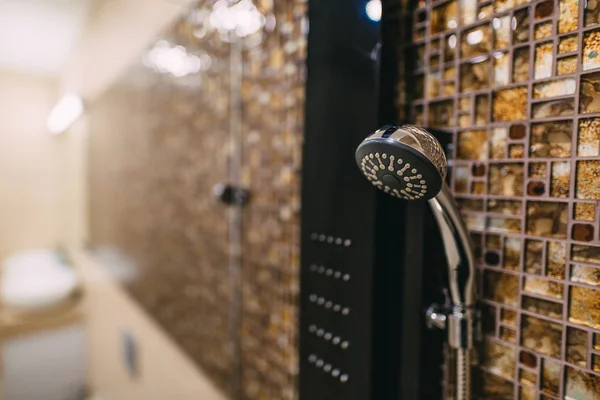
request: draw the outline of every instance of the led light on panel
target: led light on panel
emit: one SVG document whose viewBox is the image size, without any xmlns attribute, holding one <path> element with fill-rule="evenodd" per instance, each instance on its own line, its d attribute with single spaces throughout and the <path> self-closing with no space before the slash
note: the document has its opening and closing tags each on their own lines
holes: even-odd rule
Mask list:
<svg viewBox="0 0 600 400">
<path fill-rule="evenodd" d="M 78 95 L 73 93 L 65 94 L 52 110 L 47 121 L 47 129 L 53 134 L 60 134 L 64 132 L 83 114 L 84 106 L 82 98 Z"/>
<path fill-rule="evenodd" d="M 381 20 L 382 12 L 382 5 L 381 0 L 372 0 L 368 1 L 365 7 L 367 15 L 371 20 L 377 22 Z"/>
</svg>

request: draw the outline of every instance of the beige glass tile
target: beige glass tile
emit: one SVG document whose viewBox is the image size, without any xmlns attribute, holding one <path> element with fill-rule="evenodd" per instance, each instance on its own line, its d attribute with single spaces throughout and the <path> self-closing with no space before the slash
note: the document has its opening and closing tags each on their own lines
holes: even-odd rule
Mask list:
<svg viewBox="0 0 600 400">
<path fill-rule="evenodd" d="M 550 195 L 553 197 L 562 198 L 566 198 L 569 196 L 570 184 L 571 161 L 557 161 L 551 163 L 551 188 Z"/>
<path fill-rule="evenodd" d="M 552 42 L 545 42 L 547 43 L 538 44 L 535 49 L 534 74 L 534 79 L 542 79 L 551 77 L 552 75 L 553 51 L 552 53 L 553 46 Z"/>
<path fill-rule="evenodd" d="M 579 125 L 577 155 L 580 157 L 589 157 L 598 156 L 600 153 L 600 118 L 588 118 L 579 120 Z"/>
<path fill-rule="evenodd" d="M 522 251 L 521 241 L 519 238 L 511 237 L 506 237 L 504 243 L 503 267 L 507 269 L 518 271 L 520 263 L 520 255 Z"/>
<path fill-rule="evenodd" d="M 539 99 L 550 98 L 560 96 L 574 95 L 577 83 L 576 79 L 570 78 L 564 78 L 541 83 L 534 84 L 534 98 Z"/>
<path fill-rule="evenodd" d="M 584 71 L 600 67 L 600 30 L 593 31 L 584 33 L 583 43 L 582 68 Z"/>
</svg>

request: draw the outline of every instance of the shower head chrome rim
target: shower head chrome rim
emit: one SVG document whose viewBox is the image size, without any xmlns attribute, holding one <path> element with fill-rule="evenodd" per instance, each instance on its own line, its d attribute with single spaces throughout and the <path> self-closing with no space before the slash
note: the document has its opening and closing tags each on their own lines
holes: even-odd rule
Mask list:
<svg viewBox="0 0 600 400">
<path fill-rule="evenodd" d="M 381 190 L 395 197 L 410 200 L 425 200 L 435 197 L 442 188 L 446 173 L 446 159 L 442 146 L 433 135 L 424 129 L 413 125 L 404 125 L 400 126 L 387 126 L 377 130 L 364 140 L 356 150 L 356 162 L 363 173 L 372 184 Z"/>
</svg>

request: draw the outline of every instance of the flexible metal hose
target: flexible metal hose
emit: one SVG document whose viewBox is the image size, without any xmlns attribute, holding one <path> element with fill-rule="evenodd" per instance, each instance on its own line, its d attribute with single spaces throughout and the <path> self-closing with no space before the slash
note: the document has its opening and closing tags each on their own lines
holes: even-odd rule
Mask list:
<svg viewBox="0 0 600 400">
<path fill-rule="evenodd" d="M 456 349 L 456 400 L 471 400 L 471 370 L 470 349 Z"/>
</svg>

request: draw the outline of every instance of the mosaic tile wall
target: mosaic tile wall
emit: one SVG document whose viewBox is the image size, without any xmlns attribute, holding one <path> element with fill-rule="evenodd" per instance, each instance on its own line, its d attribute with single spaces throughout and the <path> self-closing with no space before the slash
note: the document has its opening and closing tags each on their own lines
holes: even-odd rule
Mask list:
<svg viewBox="0 0 600 400">
<path fill-rule="evenodd" d="M 413 41 L 418 57 L 415 72 L 416 96 L 411 102 L 412 118 L 416 123 L 450 130 L 454 136 L 454 158 L 451 184 L 477 249 L 484 336 L 478 372 L 480 399 L 600 399 L 600 239 L 599 234 L 600 196 L 600 4 L 595 0 L 580 1 L 574 0 L 447 0 L 431 2 L 420 0 L 413 14 Z"/>
<path fill-rule="evenodd" d="M 91 107 L 89 155 L 91 248 L 119 274 L 126 288 L 231 399 L 296 399 L 297 355 L 297 308 L 299 261 L 299 178 L 303 115 L 306 3 L 298 0 L 277 1 L 263 0 L 254 2 L 263 16 L 264 28 L 235 42 L 230 34 L 212 28 L 210 23 L 213 1 L 202 2 L 179 20 Z M 152 51 L 166 46 L 194 57 L 198 71 L 186 75 L 153 62 Z M 242 208 L 222 204 L 213 198 L 213 185 L 223 182 L 239 183 L 251 191 L 250 203 Z"/>
</svg>

